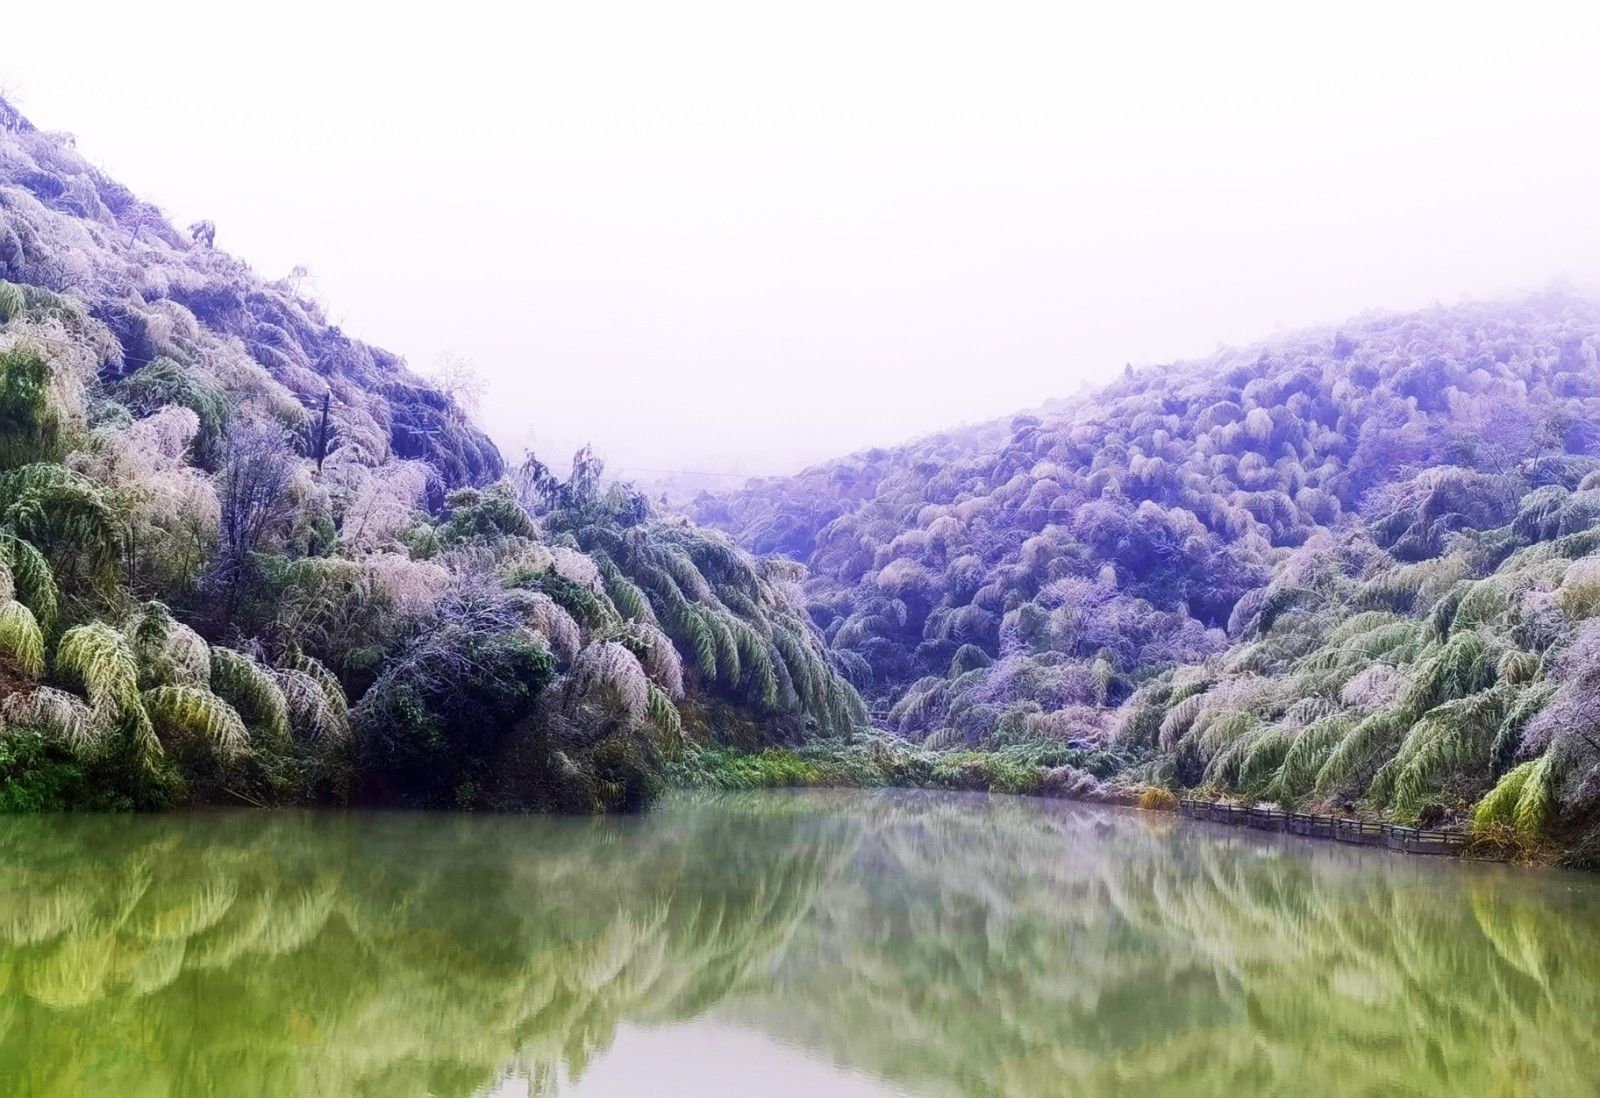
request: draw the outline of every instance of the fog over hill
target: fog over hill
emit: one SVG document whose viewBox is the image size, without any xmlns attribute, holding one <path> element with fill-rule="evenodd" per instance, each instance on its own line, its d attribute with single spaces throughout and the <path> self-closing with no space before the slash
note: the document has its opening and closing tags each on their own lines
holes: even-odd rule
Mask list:
<svg viewBox="0 0 1600 1098">
<path fill-rule="evenodd" d="M 1346 4 L 1072 5 L 1000 0 L 978 17 L 964 5 L 826 0 L 790 10 L 718 0 L 515 5 L 459 0 L 446 20 L 431 11 L 278 0 L 271 21 L 221 12 L 200 0 L 165 0 L 158 7 L 106 5 L 66 36 L 51 5 L 11 5 L 0 82 L 43 128 L 73 131 L 91 158 L 187 223 L 213 218 L 220 242 L 272 279 L 304 265 L 342 330 L 433 369 L 450 351 L 473 360 L 490 386 L 481 424 L 510 460 L 594 445 L 614 471 L 644 484 L 671 470 L 780 475 L 836 455 L 1010 413 L 1142 364 L 1195 355 L 1378 307 L 1404 309 L 1543 288 L 1557 277 L 1600 291 L 1600 145 L 1581 137 L 1600 129 L 1590 69 L 1600 41 L 1600 6 L 1561 3 L 1518 6 Z M 104 91 L 133 58 L 172 59 L 139 67 L 136 95 Z"/>
<path fill-rule="evenodd" d="M 292 279 L 267 282 L 217 247 L 208 222 L 184 229 L 6 105 L 0 115 L 0 712 L 6 726 L 5 795 L 21 806 L 341 801 L 594 811 L 647 805 L 668 773 L 686 781 L 896 782 L 1096 796 L 1149 784 L 1425 820 L 1476 814 L 1483 829 L 1527 841 L 1588 835 L 1600 786 L 1600 624 L 1600 308 L 1572 292 L 1382 314 L 1143 370 L 1006 420 L 974 425 L 696 499 L 689 518 L 659 507 L 581 450 L 564 477 L 532 457 L 511 469 L 453 396 L 333 325 Z M 811 753 L 767 772 L 725 754 L 777 744 Z"/>
</svg>

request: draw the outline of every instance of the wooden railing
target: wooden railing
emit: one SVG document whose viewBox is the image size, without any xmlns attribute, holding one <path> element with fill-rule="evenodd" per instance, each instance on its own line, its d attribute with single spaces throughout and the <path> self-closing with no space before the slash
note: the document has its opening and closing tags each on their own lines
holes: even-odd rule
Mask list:
<svg viewBox="0 0 1600 1098">
<path fill-rule="evenodd" d="M 1468 836 L 1458 831 L 1430 830 L 1356 819 L 1286 812 L 1276 809 L 1180 798 L 1179 811 L 1183 816 L 1269 831 L 1277 831 L 1356 844 L 1381 846 L 1413 853 L 1444 853 L 1459 852 L 1469 844 Z"/>
</svg>

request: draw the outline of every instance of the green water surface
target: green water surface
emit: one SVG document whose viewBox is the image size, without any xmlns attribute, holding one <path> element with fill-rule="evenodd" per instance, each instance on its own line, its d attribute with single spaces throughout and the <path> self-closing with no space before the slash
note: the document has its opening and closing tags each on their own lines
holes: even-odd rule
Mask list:
<svg viewBox="0 0 1600 1098">
<path fill-rule="evenodd" d="M 592 821 L 399 813 L 218 813 L 130 818 L 57 817 L 0 819 L 0 1095 L 585 1095 L 1592 1094 L 1600 1084 L 1600 889 L 1590 877 L 1426 859 L 1256 834 L 1136 812 L 1017 799 L 935 794 L 806 792 L 675 799 L 645 819 Z"/>
</svg>

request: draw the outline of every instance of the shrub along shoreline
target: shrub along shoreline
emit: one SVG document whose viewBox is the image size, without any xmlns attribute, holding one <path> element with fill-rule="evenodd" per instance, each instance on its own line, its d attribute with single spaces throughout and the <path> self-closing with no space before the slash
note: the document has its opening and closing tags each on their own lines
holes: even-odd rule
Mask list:
<svg viewBox="0 0 1600 1098">
<path fill-rule="evenodd" d="M 689 791 L 739 791 L 806 788 L 943 790 L 1028 796 L 1122 806 L 1175 815 L 1179 811 L 1180 795 L 1163 786 L 1146 784 L 1134 777 L 1137 767 L 1115 752 L 1071 747 L 1049 742 L 1024 743 L 997 750 L 929 750 L 877 731 L 847 743 L 827 741 L 792 747 L 777 746 L 753 750 L 711 745 L 689 746 L 664 765 L 663 777 L 667 788 Z M 1597 861 L 1583 849 L 1569 849 L 1549 841 L 1532 842 L 1514 827 L 1470 821 L 1465 828 L 1451 828 L 1467 836 L 1468 842 L 1439 853 L 1478 860 L 1593 870 Z M 1280 807 L 1213 787 L 1184 791 L 1185 795 L 1206 803 L 1251 807 Z M 1355 811 L 1344 816 L 1369 823 L 1392 822 L 1382 815 Z M 1418 854 L 1416 850 L 1396 846 L 1395 853 Z M 1311 838 L 1285 831 L 1292 838 Z"/>
<path fill-rule="evenodd" d="M 847 742 L 823 741 L 797 746 L 775 746 L 753 751 L 717 746 L 688 746 L 665 766 L 664 777 L 670 787 L 731 790 L 799 787 L 910 788 L 1034 795 L 1108 803 L 1132 803 L 1138 792 L 1114 781 L 1127 762 L 1112 752 L 1073 748 L 1059 743 L 1035 742 L 990 751 L 935 751 L 909 744 L 892 736 L 874 733 Z"/>
</svg>

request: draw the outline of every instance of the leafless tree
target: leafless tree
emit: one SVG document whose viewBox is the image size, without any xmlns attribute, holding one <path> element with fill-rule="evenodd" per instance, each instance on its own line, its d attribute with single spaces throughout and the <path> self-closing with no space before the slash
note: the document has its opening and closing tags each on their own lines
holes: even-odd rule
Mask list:
<svg viewBox="0 0 1600 1098">
<path fill-rule="evenodd" d="M 446 351 L 439 358 L 437 367 L 430 376 L 430 380 L 462 409 L 475 416 L 480 412 L 482 399 L 488 387 L 478 372 L 473 359 L 453 351 Z"/>
<path fill-rule="evenodd" d="M 316 420 L 308 428 L 308 441 L 309 455 L 315 460 L 318 472 L 322 471 L 325 460 L 332 448 L 334 433 L 330 415 L 331 389 L 323 394 Z"/>
<path fill-rule="evenodd" d="M 274 424 L 247 424 L 237 425 L 228 433 L 224 463 L 218 474 L 218 494 L 221 506 L 219 530 L 220 544 L 215 578 L 225 612 L 230 618 L 251 568 L 251 558 L 273 535 L 290 521 L 294 512 L 291 485 L 296 458 L 284 429 Z"/>
</svg>

